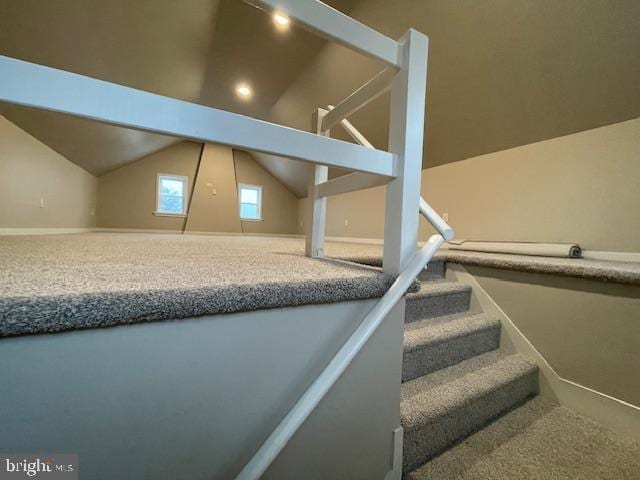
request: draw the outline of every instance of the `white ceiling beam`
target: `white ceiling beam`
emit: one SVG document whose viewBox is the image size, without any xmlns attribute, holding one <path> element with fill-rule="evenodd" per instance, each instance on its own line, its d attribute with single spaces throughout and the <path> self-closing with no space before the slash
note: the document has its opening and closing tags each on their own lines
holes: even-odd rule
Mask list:
<svg viewBox="0 0 640 480">
<path fill-rule="evenodd" d="M 0 101 L 77 116 L 115 125 L 203 142 L 211 142 L 326 165 L 389 176 L 394 176 L 395 155 L 379 150 L 374 150 L 350 143 L 254 119 L 250 117 L 163 96 L 0 55 Z"/>
<path fill-rule="evenodd" d="M 247 2 L 271 12 L 280 12 L 285 14 L 307 29 L 332 41 L 336 42 L 365 55 L 376 59 L 397 68 L 401 67 L 401 49 L 399 43 L 318 0 L 244 0 Z"/>
</svg>

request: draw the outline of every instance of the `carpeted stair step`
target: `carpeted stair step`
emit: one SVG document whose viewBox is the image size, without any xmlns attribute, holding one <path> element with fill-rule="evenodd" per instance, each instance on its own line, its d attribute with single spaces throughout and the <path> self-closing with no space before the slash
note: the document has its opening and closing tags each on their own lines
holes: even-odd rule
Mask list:
<svg viewBox="0 0 640 480">
<path fill-rule="evenodd" d="M 446 264 L 443 258 L 434 258 L 429 262 L 427 266 L 418 276 L 418 280 L 425 282 L 426 281 L 439 280 L 444 279 L 446 271 Z"/>
<path fill-rule="evenodd" d="M 458 363 L 462 361 L 498 348 L 500 337 L 500 321 L 496 318 L 486 314 L 453 316 L 417 321 L 405 325 L 402 381 L 405 382 Z"/>
<path fill-rule="evenodd" d="M 406 305 L 405 322 L 410 322 L 447 315 L 463 312 L 469 309 L 471 294 L 471 287 L 457 282 L 436 281 L 432 282 L 423 282 L 419 291 L 407 294 L 406 299 Z"/>
<path fill-rule="evenodd" d="M 587 479 L 616 480 L 640 478 L 640 442 L 613 432 L 602 425 L 538 396 L 510 412 L 424 465 L 408 474 L 407 480 L 496 480 Z"/>
<path fill-rule="evenodd" d="M 402 384 L 401 417 L 404 434 L 403 472 L 410 472 L 458 441 L 483 427 L 493 419 L 510 410 L 538 392 L 538 368 L 520 355 L 505 356 L 497 351 L 483 354 L 458 364 Z"/>
</svg>

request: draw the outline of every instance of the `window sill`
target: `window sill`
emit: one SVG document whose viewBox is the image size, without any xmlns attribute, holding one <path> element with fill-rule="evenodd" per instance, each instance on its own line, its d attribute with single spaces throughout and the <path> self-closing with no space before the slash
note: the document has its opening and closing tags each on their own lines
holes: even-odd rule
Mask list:
<svg viewBox="0 0 640 480">
<path fill-rule="evenodd" d="M 265 220 L 261 219 L 253 219 L 241 218 L 241 221 L 246 222 L 262 222 Z"/>
<path fill-rule="evenodd" d="M 170 217 L 185 218 L 188 216 L 185 214 L 177 214 L 171 213 L 157 212 L 153 212 L 153 215 L 157 216 L 166 217 Z"/>
</svg>

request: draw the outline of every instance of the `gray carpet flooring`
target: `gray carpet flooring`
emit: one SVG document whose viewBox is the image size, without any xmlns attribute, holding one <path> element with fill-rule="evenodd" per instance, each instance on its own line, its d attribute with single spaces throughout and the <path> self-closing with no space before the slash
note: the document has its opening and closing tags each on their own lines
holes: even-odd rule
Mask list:
<svg viewBox="0 0 640 480">
<path fill-rule="evenodd" d="M 0 336 L 59 331 L 156 320 L 175 319 L 201 315 L 380 297 L 394 280 L 374 268 L 305 258 L 303 239 L 267 237 L 92 233 L 88 234 L 47 236 L 0 236 Z M 372 265 L 381 265 L 382 247 L 377 245 L 327 242 L 327 256 Z M 624 277 L 626 283 L 640 282 L 640 268 L 636 274 L 625 263 L 623 268 L 593 267 L 588 274 L 617 281 Z M 471 262 L 469 255 L 486 258 L 487 254 L 454 253 L 441 254 L 431 267 L 437 275 L 445 260 Z M 526 258 L 539 269 L 539 259 Z M 510 269 L 508 262 L 500 265 Z M 584 267 L 579 275 L 586 276 Z M 573 265 L 577 260 L 565 260 Z"/>
<path fill-rule="evenodd" d="M 624 262 L 561 258 L 543 257 L 475 252 L 465 252 L 449 250 L 443 250 L 442 254 L 449 262 L 521 271 L 553 274 L 627 284 L 640 284 L 640 262 Z"/>
<path fill-rule="evenodd" d="M 59 331 L 155 320 L 176 319 L 200 315 L 380 297 L 394 280 L 371 267 L 342 264 L 336 261 L 311 259 L 304 256 L 304 240 L 297 238 L 93 233 L 89 234 L 44 236 L 0 236 L 0 336 Z"/>
<path fill-rule="evenodd" d="M 444 261 L 455 263 L 529 272 L 553 274 L 627 284 L 640 284 L 640 262 L 598 261 L 600 260 L 559 258 L 476 252 L 443 249 L 436 255 L 435 260 Z M 332 243 L 327 245 L 326 251 L 328 256 L 365 264 L 378 266 L 382 264 L 382 246 L 376 245 L 337 243 Z"/>
<path fill-rule="evenodd" d="M 640 480 L 640 444 L 634 440 L 617 435 L 598 424 L 569 410 L 537 397 L 469 437 L 463 442 L 408 475 L 409 480 L 617 480 Z"/>
</svg>

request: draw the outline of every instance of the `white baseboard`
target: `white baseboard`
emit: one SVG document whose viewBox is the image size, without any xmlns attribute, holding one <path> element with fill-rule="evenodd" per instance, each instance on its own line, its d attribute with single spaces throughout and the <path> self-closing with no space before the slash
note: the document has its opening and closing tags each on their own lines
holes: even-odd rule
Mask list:
<svg viewBox="0 0 640 480">
<path fill-rule="evenodd" d="M 21 235 L 49 235 L 70 234 L 87 233 L 95 230 L 92 228 L 0 228 L 0 235 L 6 236 Z"/>
<path fill-rule="evenodd" d="M 557 373 L 540 353 L 529 341 L 504 311 L 499 307 L 471 274 L 462 265 L 449 263 L 447 267 L 447 278 L 463 283 L 472 287 L 472 311 L 481 311 L 494 315 L 502 321 L 501 348 L 522 354 L 538 366 L 540 371 L 540 395 L 551 398 L 567 408 L 592 419 L 604 425 L 614 431 L 640 439 L 640 408 L 623 401 L 561 377 Z"/>
<path fill-rule="evenodd" d="M 173 230 L 151 229 L 144 229 L 122 228 L 95 228 L 91 230 L 94 232 L 113 233 L 141 233 L 164 234 L 183 234 L 182 230 Z"/>
<path fill-rule="evenodd" d="M 174 230 L 148 229 L 115 228 L 94 228 L 89 231 L 108 233 L 123 233 L 168 234 L 203 236 L 237 237 L 245 237 L 249 236 L 254 237 L 267 237 L 290 238 L 304 238 L 304 235 L 290 234 L 256 233 L 224 232 L 190 231 Z"/>
<path fill-rule="evenodd" d="M 249 236 L 254 237 L 266 237 L 289 238 L 304 238 L 304 235 L 292 234 L 261 233 L 252 233 L 230 232 L 218 232 L 196 231 L 185 231 L 183 235 L 193 235 L 216 236 L 227 236 L 234 237 L 241 236 L 245 237 Z"/>
<path fill-rule="evenodd" d="M 347 243 L 365 244 L 382 245 L 383 243 L 383 239 L 364 238 L 356 237 L 344 237 L 328 236 L 324 238 L 327 241 L 331 241 Z"/>
</svg>

